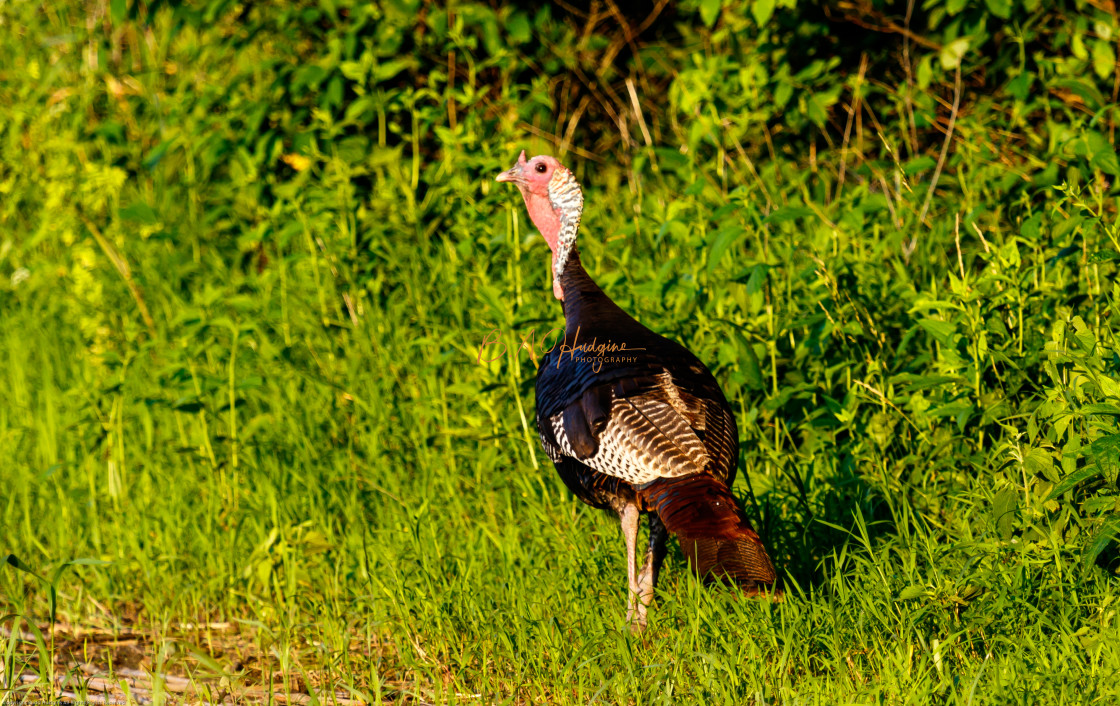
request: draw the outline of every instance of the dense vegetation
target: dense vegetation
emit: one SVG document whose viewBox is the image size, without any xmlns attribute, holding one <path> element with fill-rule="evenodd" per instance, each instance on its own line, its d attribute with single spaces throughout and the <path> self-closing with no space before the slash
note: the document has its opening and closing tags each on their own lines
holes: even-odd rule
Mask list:
<svg viewBox="0 0 1120 706">
<path fill-rule="evenodd" d="M 485 3 L 96 0 L 88 3 L 0 2 L 0 459 L 0 626 L 4 676 L 65 673 L 74 663 L 129 664 L 230 689 L 251 685 L 404 703 L 1109 703 L 1120 690 L 1120 489 L 1120 235 L 1118 22 L 1112 2 L 999 0 L 690 2 L 629 13 L 612 1 L 551 5 Z M 623 549 L 616 522 L 573 501 L 541 454 L 532 428 L 534 360 L 520 340 L 541 337 L 561 320 L 547 282 L 547 248 L 527 223 L 517 195 L 491 182 L 521 151 L 553 154 L 573 168 L 587 192 L 582 258 L 604 289 L 646 324 L 685 343 L 714 368 L 739 416 L 743 472 L 736 486 L 786 579 L 786 602 L 766 605 L 698 585 L 674 547 L 645 636 L 625 631 Z M 128 651 L 95 636 L 127 634 L 139 641 Z"/>
</svg>

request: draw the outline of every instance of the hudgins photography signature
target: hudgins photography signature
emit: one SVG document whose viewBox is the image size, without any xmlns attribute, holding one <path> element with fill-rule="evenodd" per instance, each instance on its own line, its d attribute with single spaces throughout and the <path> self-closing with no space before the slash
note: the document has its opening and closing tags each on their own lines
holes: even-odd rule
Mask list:
<svg viewBox="0 0 1120 706">
<path fill-rule="evenodd" d="M 540 357 L 552 352 L 559 345 L 559 353 L 556 362 L 558 368 L 568 355 L 569 359 L 590 364 L 594 372 L 599 373 L 604 363 L 636 363 L 638 359 L 637 353 L 646 349 L 628 347 L 625 341 L 620 342 L 608 340 L 600 341 L 597 337 L 588 342 L 579 343 L 580 331 L 578 326 L 570 344 L 566 338 L 560 338 L 563 332 L 560 328 L 552 328 L 538 341 L 536 337 L 536 329 L 529 329 L 527 335 L 520 335 L 515 354 L 523 350 L 527 351 L 534 362 Z M 494 329 L 486 334 L 480 346 L 476 362 L 480 364 L 492 362 L 500 359 L 509 352 L 509 345 L 504 341 L 501 329 Z M 544 347 L 550 341 L 551 345 Z"/>
</svg>

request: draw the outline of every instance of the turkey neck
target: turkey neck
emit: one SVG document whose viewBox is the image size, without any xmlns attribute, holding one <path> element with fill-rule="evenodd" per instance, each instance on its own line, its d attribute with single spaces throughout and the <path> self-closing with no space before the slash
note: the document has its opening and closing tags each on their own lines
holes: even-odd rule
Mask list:
<svg viewBox="0 0 1120 706">
<path fill-rule="evenodd" d="M 578 328 L 580 341 L 588 340 L 595 335 L 611 334 L 616 338 L 621 331 L 632 331 L 636 328 L 644 330 L 642 326 L 608 297 L 583 268 L 577 248 L 572 247 L 560 279 L 564 297 L 562 301 L 567 337 L 575 336 Z"/>
</svg>

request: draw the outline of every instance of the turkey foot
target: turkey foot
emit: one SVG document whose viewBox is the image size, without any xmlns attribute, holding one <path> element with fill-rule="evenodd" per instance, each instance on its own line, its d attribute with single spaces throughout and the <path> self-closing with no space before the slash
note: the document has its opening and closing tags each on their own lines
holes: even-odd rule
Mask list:
<svg viewBox="0 0 1120 706">
<path fill-rule="evenodd" d="M 629 593 L 627 620 L 632 632 L 641 632 L 647 626 L 647 607 L 651 604 L 659 572 L 666 554 L 666 542 L 668 534 L 664 524 L 656 514 L 649 514 L 649 540 L 643 564 L 635 579 L 628 569 Z M 633 568 L 639 518 L 636 506 L 627 506 L 620 514 L 627 541 L 627 552 L 629 567 Z"/>
</svg>

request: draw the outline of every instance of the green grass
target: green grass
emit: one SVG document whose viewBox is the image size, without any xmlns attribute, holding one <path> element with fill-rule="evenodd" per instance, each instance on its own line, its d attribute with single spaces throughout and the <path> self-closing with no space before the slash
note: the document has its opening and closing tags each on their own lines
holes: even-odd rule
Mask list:
<svg viewBox="0 0 1120 706">
<path fill-rule="evenodd" d="M 1066 50 L 1064 28 L 1047 35 L 1038 96 L 1000 86 L 1016 44 L 1002 33 L 969 61 L 988 61 L 989 87 L 972 63 L 936 190 L 928 191 L 950 119 L 953 73 L 930 51 L 914 60 L 936 74 L 925 92 L 900 78 L 895 40 L 882 38 L 865 83 L 853 65 L 822 64 L 793 78 L 779 49 L 792 9 L 763 32 L 743 17 L 687 7 L 646 54 L 637 88 L 652 140 L 646 145 L 637 113 L 625 115 L 632 146 L 592 107 L 563 160 L 577 171 L 588 197 L 581 246 L 586 267 L 618 302 L 654 329 L 685 343 L 714 369 L 737 413 L 742 443 L 738 493 L 767 542 L 787 588 L 784 603 L 761 603 L 700 586 L 673 545 L 645 635 L 626 630 L 624 550 L 616 520 L 572 500 L 538 446 L 533 421 L 533 359 L 518 343 L 561 322 L 547 279 L 548 249 L 527 223 L 519 198 L 491 181 L 520 151 L 557 153 L 545 136 L 570 124 L 579 102 L 543 105 L 518 56 L 556 76 L 597 64 L 572 22 L 476 5 L 457 6 L 460 30 L 371 5 L 313 6 L 138 5 L 7 5 L 0 48 L 13 62 L 0 79 L 0 449 L 0 555 L 16 557 L 0 569 L 0 675 L 63 675 L 88 662 L 107 675 L 127 666 L 188 677 L 204 687 L 345 695 L 368 703 L 961 703 L 1112 703 L 1120 691 L 1120 587 L 1116 544 L 1120 434 L 1120 256 L 1112 79 Z M 490 31 L 499 17 L 544 39 L 505 47 Z M 773 70 L 744 90 L 734 62 Z M 630 111 L 623 75 L 602 74 Z M 1083 73 L 1080 103 L 1060 96 Z M 785 115 L 770 105 L 790 85 Z"/>
</svg>

